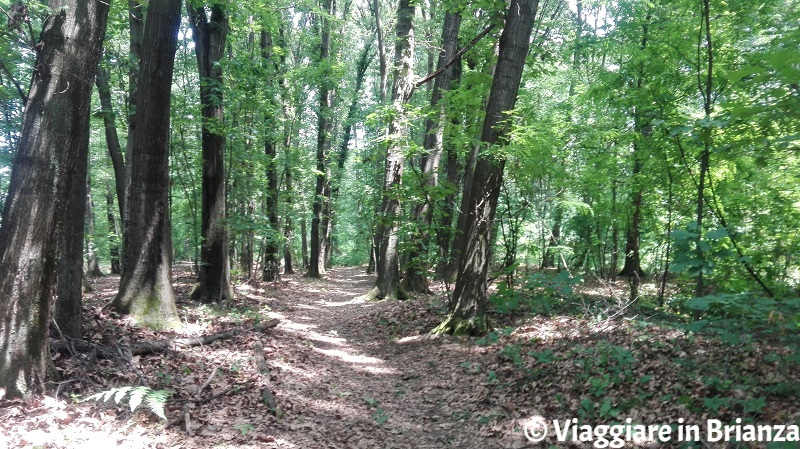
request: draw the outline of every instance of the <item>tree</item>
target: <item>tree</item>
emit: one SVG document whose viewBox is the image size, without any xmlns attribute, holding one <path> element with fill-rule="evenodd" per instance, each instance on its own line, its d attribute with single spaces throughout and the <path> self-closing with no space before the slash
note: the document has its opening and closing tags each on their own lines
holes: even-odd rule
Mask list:
<svg viewBox="0 0 800 449">
<path fill-rule="evenodd" d="M 202 119 L 202 177 L 201 228 L 202 242 L 198 282 L 191 295 L 192 299 L 205 303 L 223 302 L 232 298 L 228 249 L 228 233 L 226 221 L 225 144 L 222 82 L 223 76 L 220 61 L 224 54 L 228 28 L 228 17 L 223 5 L 215 2 L 210 7 L 210 17 L 206 15 L 205 5 L 194 5 L 190 0 L 187 5 L 200 80 L 200 95 Z"/>
<path fill-rule="evenodd" d="M 278 162 L 277 154 L 278 146 L 276 141 L 275 132 L 272 128 L 276 122 L 274 111 L 270 111 L 265 114 L 264 124 L 265 128 L 264 151 L 266 162 L 266 171 L 267 185 L 266 200 L 267 216 L 270 229 L 264 247 L 264 263 L 262 269 L 262 280 L 267 282 L 278 281 L 280 277 L 280 253 L 281 243 L 278 211 L 279 201 Z M 261 30 L 260 45 L 263 61 L 268 64 L 272 58 L 272 41 L 271 34 L 265 30 Z"/>
<path fill-rule="evenodd" d="M 415 7 L 410 0 L 399 0 L 398 5 L 396 30 L 394 80 L 392 90 L 392 115 L 388 129 L 381 208 L 377 235 L 379 239 L 377 265 L 377 278 L 375 286 L 364 298 L 404 299 L 408 295 L 401 289 L 398 257 L 399 229 L 399 221 L 402 210 L 398 193 L 404 169 L 406 148 L 409 131 L 407 118 L 404 109 L 414 90 L 414 48 L 415 44 L 413 22 Z"/>
<path fill-rule="evenodd" d="M 427 264 L 419 260 L 423 253 L 423 245 L 433 221 L 433 199 L 430 192 L 438 186 L 438 172 L 443 150 L 444 125 L 447 119 L 443 96 L 450 88 L 452 81 L 460 75 L 460 60 L 454 63 L 458 47 L 458 37 L 461 24 L 461 16 L 459 12 L 447 11 L 442 26 L 441 48 L 436 70 L 444 70 L 435 79 L 431 95 L 430 106 L 436 115 L 426 119 L 423 144 L 424 150 L 419 162 L 420 187 L 425 200 L 413 207 L 411 219 L 420 223 L 421 230 L 412 246 L 409 256 L 410 260 L 403 281 L 403 286 L 407 291 L 428 293 L 430 291 L 426 276 Z"/>
<path fill-rule="evenodd" d="M 329 200 L 328 189 L 330 189 L 329 156 L 331 145 L 333 126 L 334 89 L 332 85 L 331 60 L 330 54 L 331 46 L 331 27 L 330 22 L 334 12 L 334 5 L 332 0 L 322 0 L 322 11 L 319 16 L 320 24 L 320 42 L 318 63 L 320 67 L 319 88 L 319 103 L 317 129 L 316 164 L 316 173 L 315 192 L 313 202 L 313 213 L 310 234 L 310 256 L 307 276 L 317 278 L 325 274 L 326 242 L 328 220 L 323 215 L 326 208 L 325 202 Z"/>
<path fill-rule="evenodd" d="M 48 3 L 51 13 L 42 30 L 34 73 L 11 177 L 11 182 L 0 228 L 0 346 L 0 396 L 20 397 L 41 386 L 46 377 L 49 357 L 47 346 L 47 331 L 50 320 L 50 303 L 59 250 L 59 238 L 65 228 L 65 215 L 72 183 L 85 183 L 85 178 L 75 178 L 71 173 L 74 165 L 87 156 L 89 136 L 89 108 L 94 78 L 100 58 L 109 5 L 105 2 L 84 2 L 73 0 L 53 0 Z"/>
<path fill-rule="evenodd" d="M 125 207 L 125 166 L 123 153 L 118 135 L 109 81 L 110 77 L 108 70 L 101 63 L 96 78 L 96 84 L 101 107 L 100 113 L 103 119 L 106 142 L 109 156 L 112 162 L 114 172 L 116 197 L 119 208 L 120 217 L 124 217 Z M 110 229 L 108 234 L 112 236 L 111 247 L 111 259 L 112 265 L 111 274 L 121 274 L 121 266 L 119 258 L 119 249 L 116 238 L 118 234 L 113 211 L 109 209 L 107 213 Z M 107 205 L 112 208 L 114 196 L 107 196 Z"/>
<path fill-rule="evenodd" d="M 127 193 L 128 213 L 125 218 L 129 232 L 124 237 L 123 253 L 124 269 L 118 294 L 111 305 L 119 313 L 130 314 L 136 323 L 156 328 L 171 328 L 180 326 L 171 279 L 171 243 L 168 195 L 169 185 L 168 166 L 171 86 L 181 8 L 181 0 L 165 0 L 150 4 L 144 30 L 140 73 L 149 75 L 140 78 L 136 96 L 137 107 L 129 142 L 131 153 L 128 163 L 130 170 L 129 187 Z"/>
<path fill-rule="evenodd" d="M 486 328 L 487 278 L 492 249 L 492 229 L 502 182 L 505 159 L 500 155 L 492 154 L 492 146 L 505 144 L 509 136 L 511 125 L 511 112 L 514 108 L 530 43 L 530 39 L 538 6 L 538 0 L 512 0 L 505 18 L 505 25 L 500 38 L 498 60 L 488 101 L 481 139 L 485 147 L 478 156 L 472 173 L 471 180 L 465 187 L 464 194 L 468 199 L 463 231 L 464 239 L 460 253 L 458 274 L 448 317 L 437 327 L 436 332 L 446 332 L 454 334 L 472 334 L 485 332 Z"/>
</svg>

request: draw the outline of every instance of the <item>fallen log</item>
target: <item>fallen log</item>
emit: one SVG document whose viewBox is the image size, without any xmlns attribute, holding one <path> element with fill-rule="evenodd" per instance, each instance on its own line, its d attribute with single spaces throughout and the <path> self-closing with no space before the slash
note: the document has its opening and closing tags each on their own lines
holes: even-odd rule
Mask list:
<svg viewBox="0 0 800 449">
<path fill-rule="evenodd" d="M 246 328 L 239 328 L 226 331 L 197 337 L 171 338 L 153 341 L 146 341 L 132 344 L 124 349 L 131 355 L 141 355 L 170 350 L 171 349 L 207 345 L 219 340 L 229 339 L 248 332 L 262 332 L 275 327 L 281 322 L 277 318 Z M 113 350 L 108 347 L 80 340 L 62 340 L 51 342 L 51 349 L 69 356 L 71 351 L 80 352 L 93 352 L 100 358 L 112 359 L 119 355 Z"/>
</svg>

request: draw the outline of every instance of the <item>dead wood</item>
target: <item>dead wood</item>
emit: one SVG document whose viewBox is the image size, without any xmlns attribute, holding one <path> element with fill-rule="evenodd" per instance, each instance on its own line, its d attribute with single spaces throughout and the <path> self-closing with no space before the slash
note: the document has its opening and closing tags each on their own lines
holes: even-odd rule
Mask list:
<svg viewBox="0 0 800 449">
<path fill-rule="evenodd" d="M 215 341 L 229 339 L 251 331 L 261 332 L 276 327 L 281 321 L 277 319 L 273 319 L 248 328 L 241 328 L 197 337 L 173 338 L 135 343 L 118 351 L 109 347 L 80 340 L 69 339 L 51 342 L 51 349 L 66 355 L 72 355 L 72 351 L 84 353 L 93 353 L 97 358 L 114 359 L 119 358 L 119 351 L 133 356 L 160 352 L 174 349 L 211 344 Z"/>
<path fill-rule="evenodd" d="M 277 410 L 276 401 L 272 393 L 269 368 L 266 362 L 263 346 L 262 342 L 257 338 L 254 344 L 254 354 L 256 364 L 263 387 L 261 390 L 261 396 L 263 401 L 269 408 L 272 413 L 276 414 Z"/>
</svg>

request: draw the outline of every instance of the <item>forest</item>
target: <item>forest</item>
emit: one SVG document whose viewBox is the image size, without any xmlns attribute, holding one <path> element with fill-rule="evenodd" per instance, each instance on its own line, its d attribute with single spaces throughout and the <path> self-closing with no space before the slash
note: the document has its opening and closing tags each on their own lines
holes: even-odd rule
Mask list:
<svg viewBox="0 0 800 449">
<path fill-rule="evenodd" d="M 92 440 L 119 447 L 682 447 L 791 448 L 800 445 L 800 4 L 794 0 L 221 0 L 0 0 L 0 422 L 0 444 L 9 447 L 78 447 Z"/>
</svg>

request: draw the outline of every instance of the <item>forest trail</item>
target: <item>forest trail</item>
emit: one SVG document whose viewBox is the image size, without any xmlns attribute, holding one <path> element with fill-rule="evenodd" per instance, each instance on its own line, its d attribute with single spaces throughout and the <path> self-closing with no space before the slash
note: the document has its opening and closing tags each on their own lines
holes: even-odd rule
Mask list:
<svg viewBox="0 0 800 449">
<path fill-rule="evenodd" d="M 588 423 L 608 423 L 630 418 L 638 424 L 703 423 L 709 416 L 729 423 L 744 415 L 761 424 L 800 423 L 798 358 L 792 345 L 752 341 L 749 335 L 727 342 L 694 334 L 677 327 L 627 319 L 604 320 L 561 314 L 537 315 L 493 315 L 495 330 L 482 338 L 428 337 L 428 332 L 442 320 L 446 307 L 442 295 L 423 296 L 407 301 L 364 301 L 359 298 L 374 285 L 374 278 L 359 268 L 333 268 L 322 281 L 289 274 L 276 283 L 237 283 L 235 300 L 225 305 L 203 305 L 187 300 L 194 278 L 190 271 L 176 271 L 175 286 L 184 328 L 178 332 L 156 332 L 134 326 L 105 307 L 117 292 L 118 277 L 96 278 L 84 304 L 84 343 L 95 350 L 69 354 L 54 352 L 54 364 L 62 379 L 29 401 L 0 400 L 0 448 L 210 448 L 365 449 L 426 448 L 507 449 L 537 447 L 524 437 L 523 427 L 533 418 L 566 419 L 577 417 Z M 170 391 L 165 407 L 166 420 L 157 418 L 143 402 L 132 414 L 128 398 L 102 403 L 77 401 L 99 392 L 138 386 Z M 127 350 L 138 343 L 172 338 L 227 334 L 235 336 L 198 346 L 180 347 L 132 356 Z M 269 377 L 258 368 L 256 347 L 261 343 Z M 268 386 L 277 406 L 271 410 L 261 395 Z M 253 326 L 277 318 L 280 324 L 262 331 Z M 600 299 L 588 295 L 574 298 L 584 305 Z M 557 447 L 586 447 L 580 443 L 560 442 Z M 684 447 L 678 444 L 657 444 L 661 447 Z M 652 447 L 652 440 L 634 447 Z M 703 447 L 730 447 L 703 443 Z"/>
<path fill-rule="evenodd" d="M 76 354 L 54 354 L 55 366 L 63 380 L 48 387 L 48 392 L 29 401 L 0 401 L 0 448 L 81 448 L 91 447 L 144 448 L 281 448 L 304 449 L 333 448 L 513 448 L 528 447 L 516 419 L 522 410 L 504 409 L 486 378 L 486 370 L 498 356 L 487 347 L 449 337 L 430 339 L 426 333 L 440 322 L 444 309 L 443 299 L 433 296 L 406 301 L 365 301 L 358 299 L 374 285 L 374 276 L 364 274 L 364 268 L 334 268 L 321 280 L 291 274 L 274 283 L 244 283 L 235 285 L 236 299 L 222 306 L 200 304 L 187 300 L 194 278 L 193 274 L 178 267 L 173 278 L 184 327 L 178 332 L 156 332 L 135 326 L 105 307 L 116 294 L 119 278 L 112 276 L 92 279 L 92 290 L 84 300 L 84 344 L 98 349 Z M 127 396 L 119 395 L 105 402 L 79 402 L 93 393 L 139 385 L 170 392 L 164 421 L 149 411 L 145 401 L 132 414 Z M 126 348 L 141 342 L 224 333 L 237 330 L 237 336 L 198 346 L 171 349 L 131 357 Z M 260 341 L 269 370 L 269 385 L 257 366 L 255 348 Z M 264 332 L 254 330 L 252 325 L 277 317 L 281 324 Z M 277 406 L 271 411 L 260 393 L 269 386 Z"/>
<path fill-rule="evenodd" d="M 513 432 L 510 426 L 497 425 L 492 429 L 477 424 L 473 418 L 486 408 L 484 397 L 485 379 L 464 367 L 484 363 L 480 348 L 454 341 L 449 338 L 431 339 L 425 333 L 434 323 L 425 309 L 430 300 L 405 302 L 364 302 L 358 298 L 374 286 L 374 277 L 364 274 L 363 268 L 337 268 L 330 271 L 325 281 L 308 280 L 297 276 L 286 278 L 287 288 L 281 292 L 299 292 L 297 296 L 285 298 L 272 315 L 283 320 L 273 333 L 276 351 L 269 365 L 276 367 L 274 389 L 280 407 L 286 407 L 290 419 L 279 421 L 275 429 L 276 447 L 327 448 L 367 448 L 524 447 L 527 442 L 521 432 Z"/>
</svg>

